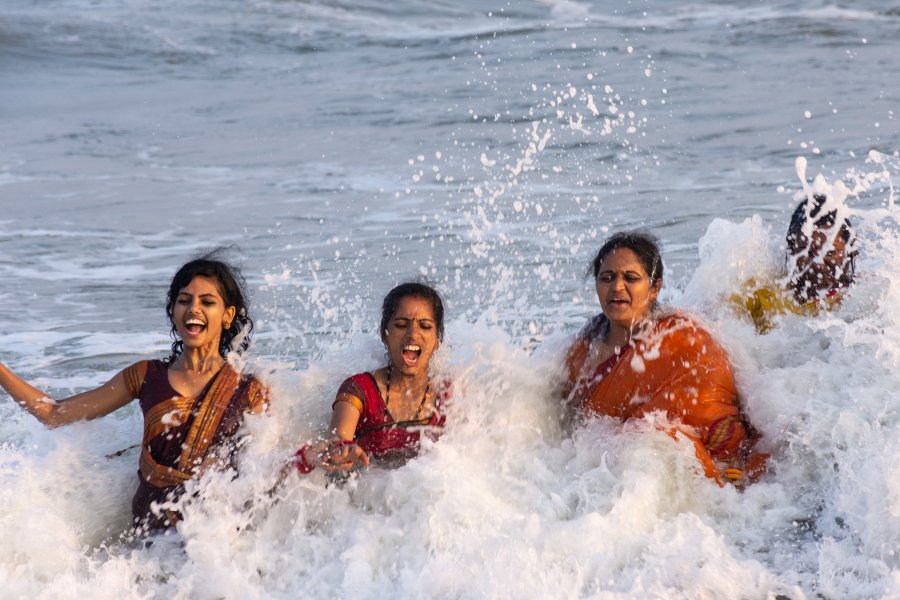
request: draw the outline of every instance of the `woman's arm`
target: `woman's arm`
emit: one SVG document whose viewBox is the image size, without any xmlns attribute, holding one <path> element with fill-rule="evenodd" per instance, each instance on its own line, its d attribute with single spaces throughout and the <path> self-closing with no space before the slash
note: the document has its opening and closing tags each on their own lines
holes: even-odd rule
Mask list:
<svg viewBox="0 0 900 600">
<path fill-rule="evenodd" d="M 126 386 L 124 372 L 120 372 L 101 387 L 78 394 L 64 400 L 57 402 L 13 373 L 0 362 L 0 386 L 21 406 L 48 427 L 53 428 L 81 420 L 88 420 L 98 418 L 110 413 L 125 405 L 133 399 Z"/>
<path fill-rule="evenodd" d="M 319 459 L 319 466 L 328 472 L 348 471 L 357 463 L 368 465 L 369 459 L 366 453 L 353 442 L 356 429 L 361 414 L 355 403 L 340 399 L 342 394 L 338 394 L 338 400 L 334 403 L 330 429 L 334 436 L 333 440 L 323 452 L 316 455 Z"/>
<path fill-rule="evenodd" d="M 362 401 L 355 397 L 339 392 L 338 397 L 334 404 L 330 428 L 332 435 L 331 439 L 304 446 L 297 452 L 297 469 L 306 474 L 317 467 L 329 473 L 347 471 L 353 468 L 357 462 L 368 466 L 369 460 L 368 455 L 358 446 L 353 441 L 355 430 L 361 414 L 357 404 L 362 405 Z"/>
<path fill-rule="evenodd" d="M 329 431 L 333 433 L 337 441 L 352 441 L 354 437 L 356 429 L 361 413 L 355 403 L 342 399 L 340 393 L 333 406 L 333 411 Z M 357 398 L 357 402 L 362 403 Z"/>
</svg>

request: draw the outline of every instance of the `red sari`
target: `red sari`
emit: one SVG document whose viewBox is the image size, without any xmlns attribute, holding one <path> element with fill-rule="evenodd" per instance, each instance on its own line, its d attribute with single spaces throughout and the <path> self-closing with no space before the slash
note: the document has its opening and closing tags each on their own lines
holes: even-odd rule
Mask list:
<svg viewBox="0 0 900 600">
<path fill-rule="evenodd" d="M 623 420 L 642 417 L 654 411 L 661 411 L 671 420 L 680 423 L 669 433 L 674 436 L 676 430 L 691 439 L 705 474 L 721 485 L 725 479 L 742 480 L 750 442 L 748 433 L 740 413 L 737 390 L 727 354 L 708 332 L 684 315 L 674 314 L 662 318 L 647 326 L 633 342 L 598 367 L 591 369 L 588 362 L 593 335 L 581 335 L 569 350 L 566 361 L 568 373 L 568 395 L 585 413 L 618 417 Z"/>
<path fill-rule="evenodd" d="M 360 400 L 362 404 L 361 412 L 354 434 L 354 442 L 370 456 L 381 459 L 409 459 L 417 454 L 422 433 L 432 439 L 439 437 L 445 425 L 446 417 L 441 412 L 442 405 L 446 402 L 449 396 L 449 383 L 443 383 L 435 399 L 434 410 L 430 416 L 414 421 L 395 421 L 388 410 L 373 376 L 369 373 L 362 373 L 353 376 L 344 381 L 339 389 L 337 402 L 346 402 L 342 398 L 349 396 Z M 356 403 L 351 401 L 352 406 L 360 408 Z"/>
<path fill-rule="evenodd" d="M 261 412 L 267 400 L 267 388 L 253 376 L 241 376 L 226 363 L 195 398 L 182 396 L 171 387 L 168 378 L 168 365 L 158 360 L 137 362 L 124 371 L 127 388 L 132 397 L 139 399 L 144 416 L 144 432 L 140 458 L 139 485 L 131 503 L 135 526 L 146 530 L 166 528 L 174 525 L 181 517 L 176 511 L 159 509 L 158 504 L 175 500 L 183 494 L 185 482 L 198 474 L 208 459 L 216 458 L 224 462 L 232 461 L 233 445 L 228 443 L 240 428 L 245 412 Z"/>
</svg>

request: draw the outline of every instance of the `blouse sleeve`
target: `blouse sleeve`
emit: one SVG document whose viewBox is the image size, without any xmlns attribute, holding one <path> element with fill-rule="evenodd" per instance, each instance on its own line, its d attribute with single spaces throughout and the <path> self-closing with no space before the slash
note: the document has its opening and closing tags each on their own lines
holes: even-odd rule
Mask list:
<svg viewBox="0 0 900 600">
<path fill-rule="evenodd" d="M 148 360 L 135 363 L 128 367 L 122 372 L 125 380 L 126 388 L 132 399 L 140 398 L 140 394 L 146 375 L 148 368 Z"/>
<path fill-rule="evenodd" d="M 348 378 L 341 385 L 337 393 L 336 398 L 332 405 L 332 409 L 339 402 L 344 402 L 349 404 L 356 408 L 362 414 L 364 410 L 364 400 L 365 394 L 360 385 L 352 378 Z"/>
<path fill-rule="evenodd" d="M 254 377 L 250 384 L 249 393 L 248 411 L 252 414 L 259 414 L 265 412 L 268 408 L 270 393 L 269 387 Z"/>
</svg>

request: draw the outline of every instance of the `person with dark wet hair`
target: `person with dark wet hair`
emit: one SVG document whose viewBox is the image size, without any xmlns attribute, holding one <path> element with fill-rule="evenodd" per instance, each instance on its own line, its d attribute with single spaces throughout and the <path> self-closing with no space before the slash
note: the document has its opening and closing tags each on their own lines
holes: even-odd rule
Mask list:
<svg viewBox="0 0 900 600">
<path fill-rule="evenodd" d="M 828 198 L 823 195 L 813 195 L 812 204 L 805 198 L 796 208 L 792 216 L 786 236 L 789 285 L 797 302 L 801 305 L 822 300 L 831 302 L 853 283 L 855 275 L 855 261 L 858 254 L 856 239 L 849 217 L 837 222 L 837 207 L 827 211 Z"/>
<path fill-rule="evenodd" d="M 597 253 L 590 267 L 602 312 L 590 320 L 577 337 L 566 356 L 567 379 L 563 395 L 569 405 L 582 415 L 615 417 L 623 420 L 643 418 L 650 413 L 660 411 L 676 424 L 670 433 L 691 439 L 705 474 L 722 485 L 727 480 L 742 485 L 759 474 L 761 461 L 755 460 L 751 469 L 747 469 L 751 443 L 740 410 L 731 364 L 725 351 L 703 327 L 688 315 L 658 306 L 658 299 L 663 279 L 663 265 L 657 239 L 647 232 L 627 231 L 611 235 Z"/>
<path fill-rule="evenodd" d="M 774 327 L 773 320 L 776 316 L 790 314 L 814 316 L 837 305 L 841 301 L 844 292 L 854 281 L 858 243 L 849 218 L 838 216 L 840 208 L 825 195 L 813 194 L 800 202 L 793 212 L 786 236 L 785 278 L 783 284 L 773 283 L 763 286 L 752 280 L 744 288 L 750 290 L 743 295 L 732 295 L 732 303 L 742 312 L 746 312 L 760 333 L 766 333 Z"/>
<path fill-rule="evenodd" d="M 318 467 L 329 473 L 346 472 L 358 465 L 368 465 L 371 458 L 385 464 L 402 462 L 417 454 L 422 434 L 435 439 L 446 425 L 442 409 L 448 399 L 450 390 L 449 381 L 435 382 L 431 370 L 431 359 L 444 337 L 444 307 L 440 296 L 434 288 L 418 282 L 408 282 L 393 288 L 383 299 L 380 326 L 380 336 L 387 352 L 387 365 L 376 370 L 351 376 L 341 384 L 332 407 L 332 418 L 327 439 L 304 446 L 297 452 L 295 462 L 298 471 L 305 474 Z"/>
<path fill-rule="evenodd" d="M 163 362 L 171 365 L 184 350 L 184 342 L 180 335 L 174 317 L 181 290 L 186 287 L 198 276 L 216 282 L 225 306 L 234 307 L 234 317 L 228 322 L 230 326 L 222 330 L 218 346 L 219 353 L 224 359 L 231 350 L 242 353 L 249 348 L 254 325 L 249 315 L 245 289 L 245 281 L 237 268 L 217 258 L 223 250 L 217 250 L 186 263 L 174 276 L 167 292 L 166 312 L 171 325 L 170 334 L 173 339 L 171 355 Z"/>
<path fill-rule="evenodd" d="M 163 360 L 143 360 L 124 369 L 102 386 L 59 401 L 52 400 L 0 364 L 0 384 L 12 398 L 43 423 L 51 428 L 104 416 L 138 399 L 144 416 L 144 432 L 140 453 L 137 490 L 133 498 L 132 507 L 135 528 L 140 533 L 171 527 L 180 519 L 180 513 L 169 507 L 183 494 L 185 482 L 211 467 L 229 465 L 233 457 L 234 445 L 230 443 L 240 427 L 245 413 L 262 411 L 267 401 L 267 388 L 255 377 L 240 374 L 225 361 L 229 352 L 244 352 L 249 346 L 253 323 L 249 315 L 242 279 L 237 269 L 218 258 L 220 251 L 215 251 L 182 265 L 175 275 L 168 290 L 166 308 L 173 339 L 171 355 Z"/>
</svg>

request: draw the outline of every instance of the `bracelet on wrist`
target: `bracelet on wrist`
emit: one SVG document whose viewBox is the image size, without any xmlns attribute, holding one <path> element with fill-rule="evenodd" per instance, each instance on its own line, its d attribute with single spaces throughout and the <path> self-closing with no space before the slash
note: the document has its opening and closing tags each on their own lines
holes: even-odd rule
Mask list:
<svg viewBox="0 0 900 600">
<path fill-rule="evenodd" d="M 309 464 L 304 453 L 309 447 L 308 443 L 299 449 L 295 454 L 294 464 L 298 472 L 302 474 L 308 474 L 314 470 L 314 466 Z"/>
</svg>

